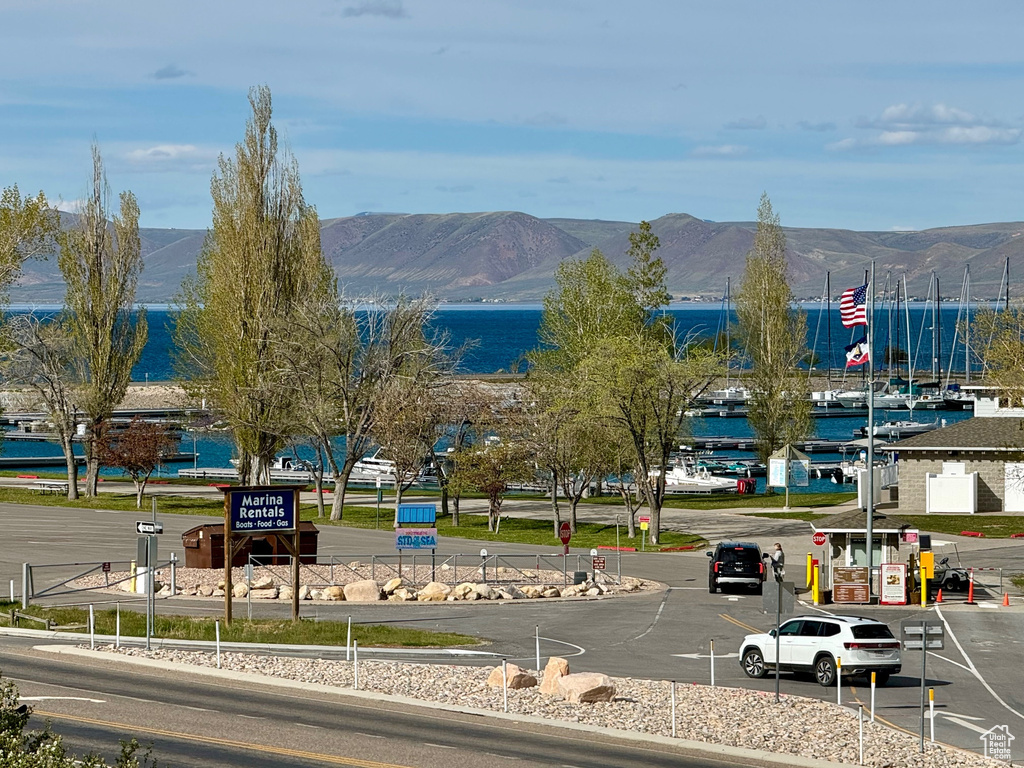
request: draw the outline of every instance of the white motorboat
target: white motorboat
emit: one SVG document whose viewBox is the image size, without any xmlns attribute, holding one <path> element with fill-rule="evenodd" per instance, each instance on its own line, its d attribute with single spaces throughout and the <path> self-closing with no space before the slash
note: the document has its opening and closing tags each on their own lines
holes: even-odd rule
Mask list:
<svg viewBox="0 0 1024 768">
<path fill-rule="evenodd" d="M 867 404 L 867 396 L 865 391 L 861 390 L 850 390 L 837 393 L 833 399 L 845 408 L 864 408 Z"/>
<path fill-rule="evenodd" d="M 707 467 L 695 467 L 691 464 L 673 464 L 666 469 L 665 486 L 666 493 L 708 493 L 737 492 L 736 480 L 712 475 Z M 660 473 L 660 469 L 651 469 L 650 475 L 655 481 Z"/>
<path fill-rule="evenodd" d="M 887 421 L 882 424 L 874 426 L 873 433 L 875 437 L 883 437 L 895 439 L 900 439 L 932 431 L 946 425 L 944 419 L 931 423 L 917 422 L 905 420 L 897 420 Z M 867 427 L 861 427 L 860 434 L 864 436 L 868 435 Z"/>
</svg>

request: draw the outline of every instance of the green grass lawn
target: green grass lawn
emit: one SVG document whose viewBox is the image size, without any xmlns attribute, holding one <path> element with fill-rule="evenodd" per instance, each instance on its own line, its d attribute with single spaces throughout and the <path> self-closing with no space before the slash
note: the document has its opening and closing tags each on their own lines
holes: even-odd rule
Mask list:
<svg viewBox="0 0 1024 768">
<path fill-rule="evenodd" d="M 439 516 L 437 522 L 439 537 L 459 538 L 561 547 L 561 541 L 555 536 L 552 521 L 510 517 L 502 520 L 498 534 L 487 531 L 487 515 L 462 513 L 460 517 L 460 527 L 453 527 L 450 516 Z M 576 533 L 573 537 L 570 546 L 588 548 L 616 545 L 616 528 L 614 524 L 589 523 L 579 520 Z M 342 526 L 372 529 L 379 526 L 375 507 L 345 506 Z M 648 551 L 656 551 L 661 548 L 691 545 L 701 546 L 707 541 L 699 535 L 662 530 L 658 548 L 647 545 Z M 302 519 L 311 521 L 318 525 L 333 524 L 329 519 L 316 517 L 316 509 L 303 505 Z M 379 529 L 384 530 L 392 528 L 394 508 L 381 507 Z M 619 530 L 621 546 L 638 546 L 640 541 L 627 539 L 624 523 Z"/>
<path fill-rule="evenodd" d="M 963 531 L 971 531 L 984 533 L 985 538 L 1007 538 L 1013 534 L 1024 534 L 1024 516 L 979 514 L 975 515 L 949 515 L 945 514 L 923 515 L 904 514 L 897 512 L 898 517 L 921 531 L 951 535 L 958 535 Z M 790 511 L 788 512 L 752 513 L 751 516 L 809 521 L 820 520 L 824 515 L 811 512 Z"/>
<path fill-rule="evenodd" d="M 99 496 L 70 501 L 64 496 L 57 494 L 42 494 L 30 488 L 1 487 L 0 492 L 0 502 L 74 508 L 105 509 L 132 511 L 136 510 L 143 514 L 148 514 L 151 509 L 149 497 L 144 498 L 142 508 L 137 510 L 135 493 L 103 493 Z M 169 495 L 165 496 L 161 495 L 158 499 L 158 512 L 172 514 L 201 515 L 216 515 L 223 516 L 223 501 Z"/>
<path fill-rule="evenodd" d="M 221 626 L 221 640 L 225 642 L 240 642 L 311 645 L 345 645 L 348 625 L 344 622 L 303 620 L 297 623 L 286 620 L 251 620 L 236 618 L 229 627 Z M 476 638 L 456 633 L 438 632 L 382 625 L 355 624 L 351 625 L 353 638 L 363 647 L 441 647 L 478 645 L 480 641 Z M 159 638 L 215 641 L 215 618 L 167 615 L 157 614 L 154 635 Z M 83 608 L 31 606 L 26 612 L 8 601 L 0 601 L 0 615 L 7 624 L 10 609 L 49 619 L 58 627 L 67 626 L 78 632 L 87 631 L 88 611 Z M 126 636 L 145 637 L 146 614 L 126 610 L 121 612 L 121 634 Z M 95 611 L 96 634 L 114 635 L 116 630 L 116 609 Z M 42 628 L 34 622 L 23 620 L 21 626 L 29 628 Z"/>
<path fill-rule="evenodd" d="M 785 494 L 775 494 L 739 495 L 735 494 L 707 494 L 709 495 L 671 496 L 666 499 L 664 507 L 675 509 L 696 509 L 705 510 L 739 508 L 761 508 L 765 507 L 780 508 L 785 506 Z M 790 493 L 790 507 L 830 507 L 844 503 L 856 498 L 856 493 Z M 622 505 L 619 497 L 605 496 L 585 499 L 580 504 L 593 504 Z"/>
</svg>

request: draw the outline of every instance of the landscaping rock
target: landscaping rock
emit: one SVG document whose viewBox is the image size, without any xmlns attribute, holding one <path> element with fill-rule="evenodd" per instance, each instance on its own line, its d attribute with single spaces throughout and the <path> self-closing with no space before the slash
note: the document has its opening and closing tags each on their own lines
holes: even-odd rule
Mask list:
<svg viewBox="0 0 1024 768">
<path fill-rule="evenodd" d="M 197 592 L 201 596 L 208 597 L 213 596 L 214 592 L 216 591 L 214 587 L 210 585 L 205 584 L 199 586 Z M 223 593 L 223 590 L 220 591 Z"/>
<path fill-rule="evenodd" d="M 233 586 L 232 593 L 235 598 L 245 598 L 249 591 L 249 587 L 244 583 L 240 583 Z"/>
<path fill-rule="evenodd" d="M 308 585 L 302 584 L 304 585 L 300 585 L 299 592 L 299 600 L 306 600 L 311 599 L 311 590 Z"/>
<path fill-rule="evenodd" d="M 404 582 L 401 577 L 397 577 L 386 582 L 382 589 L 383 593 L 388 596 L 395 592 L 398 588 L 404 586 Z"/>
<path fill-rule="evenodd" d="M 559 657 L 550 657 L 543 671 L 542 681 L 539 689 L 542 694 L 551 695 L 560 695 L 559 687 L 559 683 L 562 678 L 570 673 L 569 665 L 566 659 Z"/>
<path fill-rule="evenodd" d="M 342 601 L 346 599 L 345 596 L 344 588 L 340 586 L 329 586 L 321 590 L 320 599 L 327 601 Z"/>
<path fill-rule="evenodd" d="M 293 595 L 293 588 L 289 585 L 283 585 L 278 588 L 278 594 L 277 596 L 279 600 L 291 600 Z"/>
<path fill-rule="evenodd" d="M 252 590 L 268 589 L 276 584 L 271 576 L 262 576 L 254 581 L 251 586 Z"/>
<path fill-rule="evenodd" d="M 535 677 L 517 665 L 513 664 L 506 664 L 505 675 L 507 678 L 507 687 L 510 689 L 520 689 L 533 687 L 537 685 L 537 681 Z M 495 688 L 503 688 L 503 670 L 500 665 L 491 671 L 486 682 L 487 686 Z"/>
<path fill-rule="evenodd" d="M 417 593 L 414 591 L 401 586 L 388 598 L 397 601 L 416 601 L 417 597 Z"/>
<path fill-rule="evenodd" d="M 563 676 L 558 681 L 559 692 L 565 700 L 571 703 L 587 703 L 611 701 L 615 695 L 615 688 L 608 676 L 598 673 L 577 673 Z"/>
<path fill-rule="evenodd" d="M 548 587 L 541 592 L 541 596 L 545 598 L 553 598 L 560 597 L 561 593 L 559 589 L 555 587 Z"/>
<path fill-rule="evenodd" d="M 278 595 L 278 587 L 272 585 L 271 587 L 262 589 L 252 589 L 249 594 L 254 599 L 277 599 Z"/>
<path fill-rule="evenodd" d="M 487 583 L 478 583 L 473 585 L 473 592 L 481 599 L 491 600 L 497 598 L 497 593 Z"/>
<path fill-rule="evenodd" d="M 430 582 L 418 591 L 417 600 L 421 602 L 444 601 L 453 590 L 448 585 L 437 582 Z"/>
<path fill-rule="evenodd" d="M 474 591 L 474 586 L 472 583 L 464 582 L 453 588 L 452 593 L 456 599 L 462 600 L 463 599 L 467 599 L 468 595 Z"/>
<path fill-rule="evenodd" d="M 344 587 L 344 596 L 346 601 L 355 602 L 373 602 L 381 599 L 381 594 L 380 585 L 374 580 L 371 579 L 354 582 Z"/>
<path fill-rule="evenodd" d="M 218 587 L 212 591 L 212 597 L 225 597 L 225 591 L 223 587 Z"/>
</svg>

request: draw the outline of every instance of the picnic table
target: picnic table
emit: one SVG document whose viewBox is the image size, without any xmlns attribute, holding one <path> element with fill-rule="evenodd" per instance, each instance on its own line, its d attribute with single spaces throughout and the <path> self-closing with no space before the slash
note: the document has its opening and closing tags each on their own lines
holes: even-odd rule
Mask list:
<svg viewBox="0 0 1024 768">
<path fill-rule="evenodd" d="M 46 494 L 50 493 L 57 494 L 67 494 L 69 490 L 69 485 L 67 481 L 47 480 L 38 480 L 33 483 L 34 488 L 41 494 Z"/>
</svg>

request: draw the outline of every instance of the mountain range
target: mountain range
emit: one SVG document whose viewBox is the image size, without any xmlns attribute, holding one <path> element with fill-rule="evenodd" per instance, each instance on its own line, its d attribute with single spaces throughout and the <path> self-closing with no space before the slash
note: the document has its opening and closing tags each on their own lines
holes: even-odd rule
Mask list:
<svg viewBox="0 0 1024 768">
<path fill-rule="evenodd" d="M 425 214 L 380 213 L 322 220 L 322 246 L 348 296 L 428 292 L 445 301 L 537 301 L 552 289 L 554 269 L 565 259 L 584 257 L 595 247 L 624 267 L 629 233 L 638 226 L 634 222 L 571 219 L 542 219 L 520 212 Z M 876 265 L 876 280 L 906 274 L 911 296 L 926 296 L 932 270 L 939 276 L 943 296 L 959 296 L 965 265 L 970 266 L 972 298 L 991 299 L 998 294 L 1007 257 L 1012 271 L 1024 251 L 1024 222 L 947 227 L 911 232 L 868 232 L 820 228 L 785 228 L 790 283 L 797 298 L 820 298 L 829 271 L 833 295 L 861 283 L 872 259 Z M 684 214 L 669 214 L 650 222 L 662 245 L 658 253 L 667 265 L 667 286 L 675 297 L 721 297 L 729 277 L 737 290 L 756 229 L 755 222 L 712 222 Z M 146 228 L 141 231 L 145 264 L 137 295 L 141 303 L 170 303 L 186 275 L 193 272 L 206 234 L 204 230 Z M 15 304 L 58 304 L 63 298 L 63 283 L 54 257 L 29 262 L 9 295 Z"/>
</svg>

